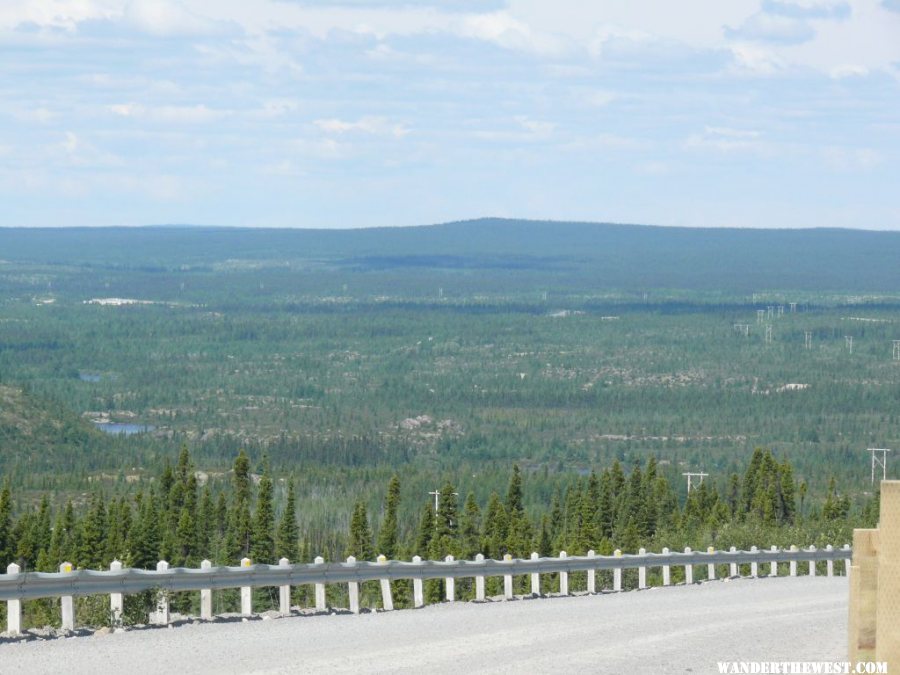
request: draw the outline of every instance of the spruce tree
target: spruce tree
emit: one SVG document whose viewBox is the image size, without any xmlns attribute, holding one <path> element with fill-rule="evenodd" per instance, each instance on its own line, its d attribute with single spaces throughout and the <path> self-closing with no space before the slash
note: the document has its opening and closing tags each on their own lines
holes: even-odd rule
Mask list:
<svg viewBox="0 0 900 675">
<path fill-rule="evenodd" d="M 276 554 L 278 558 L 285 557 L 293 563 L 300 563 L 299 538 L 299 528 L 297 523 L 295 485 L 292 477 L 288 484 L 287 495 L 284 509 L 278 527 L 276 539 Z"/>
<path fill-rule="evenodd" d="M 384 509 L 384 517 L 378 534 L 377 553 L 385 556 L 389 559 L 396 559 L 399 553 L 398 546 L 399 535 L 398 516 L 398 510 L 400 502 L 400 481 L 398 476 L 394 475 L 389 482 Z"/>
<path fill-rule="evenodd" d="M 415 545 L 415 554 L 427 560 L 429 552 L 429 548 L 434 532 L 435 514 L 430 502 L 425 502 L 421 511 L 419 521 Z"/>
<path fill-rule="evenodd" d="M 360 561 L 369 561 L 373 559 L 372 540 L 372 532 L 369 523 L 365 504 L 362 500 L 358 500 L 354 507 L 350 523 L 350 529 L 346 553 L 347 556 L 353 556 Z"/>
<path fill-rule="evenodd" d="M 273 484 L 267 470 L 260 479 L 252 539 L 251 557 L 254 563 L 275 564 L 275 517 L 273 499 Z"/>
<path fill-rule="evenodd" d="M 460 557 L 466 559 L 472 559 L 477 554 L 482 552 L 481 548 L 480 527 L 480 510 L 473 492 L 469 492 L 465 501 L 462 515 L 460 521 L 460 544 L 459 549 Z"/>
</svg>

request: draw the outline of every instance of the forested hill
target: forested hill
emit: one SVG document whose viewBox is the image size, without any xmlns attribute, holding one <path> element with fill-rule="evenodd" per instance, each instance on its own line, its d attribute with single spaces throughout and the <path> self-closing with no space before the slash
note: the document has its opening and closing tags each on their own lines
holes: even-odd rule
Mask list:
<svg viewBox="0 0 900 675">
<path fill-rule="evenodd" d="M 870 292 L 893 292 L 899 287 L 896 261 L 900 259 L 900 233 L 834 229 L 763 230 L 675 228 L 631 225 L 483 219 L 432 226 L 341 230 L 231 228 L 172 226 L 123 228 L 0 229 L 0 259 L 18 262 L 63 264 L 96 267 L 170 270 L 187 267 L 197 268 L 225 261 L 312 262 L 358 271 L 435 269 L 528 273 L 582 286 L 638 290 L 652 288 L 748 292 L 763 289 Z"/>
</svg>

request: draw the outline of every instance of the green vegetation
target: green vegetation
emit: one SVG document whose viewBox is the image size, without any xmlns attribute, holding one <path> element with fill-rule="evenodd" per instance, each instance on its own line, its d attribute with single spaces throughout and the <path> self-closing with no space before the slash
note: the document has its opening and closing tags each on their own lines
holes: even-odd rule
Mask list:
<svg viewBox="0 0 900 675">
<path fill-rule="evenodd" d="M 131 565 L 195 564 L 204 557 L 234 564 L 244 556 L 267 560 L 373 554 L 434 556 L 598 550 L 717 544 L 842 543 L 872 509 L 867 447 L 900 447 L 900 362 L 892 360 L 892 340 L 900 339 L 899 234 L 843 231 L 711 231 L 600 225 L 479 221 L 428 228 L 338 232 L 161 228 L 97 230 L 0 230 L 0 475 L 14 488 L 0 510 L 1 550 L 35 568 L 52 568 L 65 556 L 82 565 L 124 555 Z M 152 428 L 145 433 L 117 436 L 101 433 L 92 420 Z M 688 500 L 682 472 L 701 470 L 711 475 Z M 437 519 L 430 491 L 441 491 Z M 753 454 L 758 447 L 773 448 L 773 456 Z"/>
</svg>

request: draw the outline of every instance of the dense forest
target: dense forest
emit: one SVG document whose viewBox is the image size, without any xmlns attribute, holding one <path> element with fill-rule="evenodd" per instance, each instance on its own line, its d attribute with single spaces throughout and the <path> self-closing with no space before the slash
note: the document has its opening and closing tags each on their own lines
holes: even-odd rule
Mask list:
<svg viewBox="0 0 900 675">
<path fill-rule="evenodd" d="M 743 475 L 731 474 L 723 495 L 707 481 L 699 484 L 682 504 L 654 459 L 626 470 L 618 461 L 602 471 L 555 481 L 546 508 L 527 509 L 525 495 L 535 483 L 546 490 L 539 476 L 527 476 L 514 464 L 503 496 L 494 491 L 483 504 L 470 491 L 460 503 L 456 486 L 446 481 L 433 500 L 407 494 L 397 474 L 389 480 L 378 512 L 371 513 L 363 500 L 355 503 L 347 530 L 325 543 L 300 530 L 297 515 L 305 506 L 297 501 L 293 480 L 288 482 L 280 514 L 274 500 L 274 481 L 264 459 L 261 476 L 251 473 L 251 460 L 243 450 L 235 458 L 228 482 L 202 484 L 187 448 L 182 449 L 174 466 L 167 463 L 155 482 L 129 499 L 92 492 L 85 508 L 77 511 L 71 502 L 53 504 L 45 494 L 38 506 L 14 516 L 9 482 L 0 491 L 0 563 L 17 562 L 23 570 L 56 571 L 63 560 L 85 569 L 106 569 L 114 559 L 133 567 L 152 569 L 162 559 L 174 566 L 197 567 L 204 558 L 221 565 L 237 565 L 245 556 L 258 563 L 274 564 L 281 556 L 295 562 L 310 562 L 318 555 L 334 561 L 352 555 L 361 560 L 374 560 L 377 555 L 406 559 L 416 555 L 437 560 L 449 555 L 472 560 L 477 553 L 500 560 L 505 554 L 527 558 L 532 551 L 550 557 L 564 550 L 571 555 L 584 555 L 589 549 L 607 556 L 617 549 L 630 554 L 643 547 L 651 550 L 737 546 L 747 550 L 751 545 L 838 544 L 851 539 L 849 496 L 838 493 L 832 478 L 824 501 L 809 503 L 806 482 L 797 483 L 790 461 L 777 459 L 770 450 L 755 449 Z M 27 602 L 29 621 L 39 625 L 57 620 L 55 602 Z M 877 495 L 853 515 L 857 524 L 874 525 L 878 510 Z M 132 619 L 141 622 L 152 598 L 147 593 L 130 599 Z M 90 620 L 104 621 L 105 605 L 89 598 L 81 601 Z M 403 521 L 399 506 L 405 500 L 413 501 L 419 518 Z M 426 583 L 430 602 L 444 597 L 440 580 Z M 405 583 L 395 583 L 396 602 L 401 606 L 410 602 Z M 177 607 L 189 612 L 197 599 L 187 594 L 178 597 Z M 308 589 L 297 588 L 294 600 L 309 603 Z M 471 597 L 469 584 L 461 583 L 459 597 Z M 220 601 L 226 610 L 234 595 L 225 593 Z M 369 592 L 366 600 L 377 604 L 377 594 Z"/>
<path fill-rule="evenodd" d="M 51 569 L 64 557 L 81 566 L 106 565 L 115 556 L 135 566 L 156 563 L 236 562 L 244 552 L 260 562 L 290 551 L 290 560 L 367 554 L 488 555 L 691 546 L 844 543 L 852 527 L 869 521 L 875 492 L 866 448 L 900 445 L 900 394 L 898 234 L 831 230 L 789 231 L 701 230 L 487 220 L 430 227 L 355 231 L 288 231 L 174 227 L 126 229 L 0 230 L 0 484 L 4 484 L 0 553 L 30 569 Z M 708 472 L 702 486 L 688 494 L 683 472 Z M 442 490 L 436 520 L 431 493 Z"/>
</svg>

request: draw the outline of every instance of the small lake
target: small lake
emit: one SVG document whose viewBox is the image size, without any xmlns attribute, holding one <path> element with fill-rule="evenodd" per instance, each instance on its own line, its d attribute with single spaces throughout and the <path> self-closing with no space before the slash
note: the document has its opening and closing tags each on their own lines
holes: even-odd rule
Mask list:
<svg viewBox="0 0 900 675">
<path fill-rule="evenodd" d="M 79 378 L 81 381 L 88 382 L 96 383 L 101 381 L 102 377 L 100 374 L 88 373 L 79 373 Z"/>
<path fill-rule="evenodd" d="M 153 431 L 155 427 L 151 425 L 147 425 L 128 423 L 102 422 L 94 422 L 95 426 L 102 431 L 109 434 L 126 435 L 126 436 L 141 433 Z"/>
</svg>

